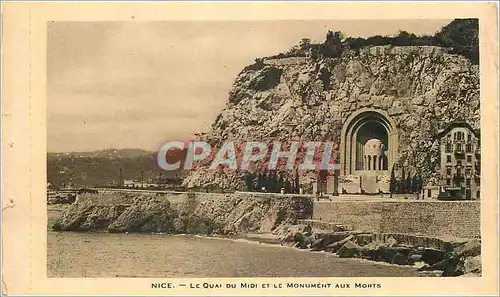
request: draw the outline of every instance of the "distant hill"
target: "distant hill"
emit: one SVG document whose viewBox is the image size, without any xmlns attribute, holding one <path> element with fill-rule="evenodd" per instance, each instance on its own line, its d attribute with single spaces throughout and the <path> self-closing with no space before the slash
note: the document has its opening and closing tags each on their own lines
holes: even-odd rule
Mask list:
<svg viewBox="0 0 500 297">
<path fill-rule="evenodd" d="M 157 163 L 157 153 L 139 149 L 107 149 L 89 152 L 81 152 L 47 153 L 47 181 L 56 187 L 71 183 L 78 186 L 85 186 L 90 187 L 105 186 L 113 184 L 118 184 L 120 180 L 120 169 L 122 169 L 122 179 L 127 180 L 140 180 L 142 171 L 142 177 L 144 181 L 158 182 L 160 177 L 164 182 L 180 183 L 186 174 L 182 170 L 174 171 L 165 171 L 160 168 Z M 182 157 L 174 153 L 175 158 Z"/>
<path fill-rule="evenodd" d="M 49 153 L 47 154 L 53 157 L 57 157 L 70 156 L 76 158 L 81 157 L 104 158 L 133 158 L 155 154 L 153 152 L 140 149 L 105 149 L 103 150 L 99 150 L 88 152 L 75 152 L 53 153 Z"/>
</svg>

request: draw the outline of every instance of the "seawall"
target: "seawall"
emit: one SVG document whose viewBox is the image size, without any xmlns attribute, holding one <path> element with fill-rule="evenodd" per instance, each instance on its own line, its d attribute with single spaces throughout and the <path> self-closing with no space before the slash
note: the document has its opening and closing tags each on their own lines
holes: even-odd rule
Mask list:
<svg viewBox="0 0 500 297">
<path fill-rule="evenodd" d="M 313 220 L 344 225 L 350 229 L 376 233 L 395 233 L 437 237 L 480 238 L 480 201 L 436 201 L 414 200 L 386 201 L 347 201 L 318 201 L 314 202 Z"/>
</svg>

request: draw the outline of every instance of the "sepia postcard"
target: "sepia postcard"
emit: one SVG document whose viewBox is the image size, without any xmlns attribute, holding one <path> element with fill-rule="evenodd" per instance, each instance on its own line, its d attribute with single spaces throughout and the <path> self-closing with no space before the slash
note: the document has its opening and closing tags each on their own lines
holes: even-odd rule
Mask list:
<svg viewBox="0 0 500 297">
<path fill-rule="evenodd" d="M 498 295 L 498 4 L 485 2 L 192 2 L 3 2 L 2 11 L 2 293 L 6 295 L 242 295 L 249 296 Z"/>
</svg>

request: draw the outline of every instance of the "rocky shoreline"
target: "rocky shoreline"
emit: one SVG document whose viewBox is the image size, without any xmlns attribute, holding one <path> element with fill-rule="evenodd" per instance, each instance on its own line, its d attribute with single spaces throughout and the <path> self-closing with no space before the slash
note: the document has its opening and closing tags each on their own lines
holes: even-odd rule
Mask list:
<svg viewBox="0 0 500 297">
<path fill-rule="evenodd" d="M 386 236 L 387 240 L 379 240 L 383 237 L 378 234 L 350 231 L 340 228 L 336 231 L 315 230 L 307 224 L 278 227 L 273 233 L 279 236 L 281 241 L 299 249 L 307 249 L 313 251 L 322 251 L 334 254 L 342 258 L 358 258 L 399 265 L 409 265 L 418 266 L 420 271 L 437 272 L 442 276 L 481 276 L 481 243 L 479 239 L 469 240 L 451 240 L 446 242 L 443 248 L 430 247 L 421 245 L 411 245 L 394 239 L 398 236 Z"/>
<path fill-rule="evenodd" d="M 113 193 L 105 193 L 80 195 L 76 201 L 65 209 L 54 223 L 52 229 L 58 231 L 103 231 L 115 233 L 138 232 L 209 235 L 211 234 L 230 235 L 250 233 L 263 233 L 270 232 L 282 224 L 294 224 L 297 220 L 307 218 L 312 212 L 312 198 L 308 199 L 301 196 L 288 195 L 281 197 L 266 195 L 241 193 L 221 194 L 190 194 L 181 194 L 177 196 L 158 196 L 151 194 L 135 194 L 117 192 Z"/>
<path fill-rule="evenodd" d="M 297 223 L 307 221 L 307 215 L 300 212 L 312 206 L 312 200 L 290 196 L 285 199 L 278 199 L 265 195 L 250 195 L 239 193 L 220 195 L 215 199 L 209 195 L 192 195 L 188 197 L 168 197 L 148 195 L 132 195 L 124 193 L 101 194 L 97 195 L 80 195 L 76 201 L 65 208 L 57 208 L 56 213 L 52 212 L 49 219 L 53 231 L 61 231 L 127 233 L 149 233 L 186 234 L 232 238 L 237 237 L 269 244 L 281 244 L 305 250 L 328 252 L 343 258 L 356 258 L 392 264 L 417 266 L 423 271 L 442 276 L 481 276 L 481 240 L 428 240 L 423 242 L 407 240 L 412 236 L 392 234 L 378 234 L 349 230 L 343 226 L 332 225 L 328 230 L 314 229 L 311 224 Z"/>
</svg>

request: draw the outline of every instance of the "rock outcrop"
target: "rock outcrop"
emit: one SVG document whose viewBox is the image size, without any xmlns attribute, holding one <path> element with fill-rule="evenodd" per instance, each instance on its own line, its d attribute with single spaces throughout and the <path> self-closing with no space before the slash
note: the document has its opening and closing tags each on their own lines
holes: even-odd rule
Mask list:
<svg viewBox="0 0 500 297">
<path fill-rule="evenodd" d="M 84 196 L 64 211 L 54 225 L 52 229 L 60 231 L 90 231 L 168 233 L 207 234 L 233 235 L 254 232 L 270 232 L 283 224 L 292 224 L 311 215 L 312 211 L 312 199 L 301 196 L 284 195 L 280 197 L 265 194 L 234 193 L 230 194 L 190 194 L 175 198 L 181 202 L 171 203 L 168 196 L 141 195 L 134 198 L 111 197 L 104 195 L 102 199 L 97 199 L 93 196 Z M 124 200 L 130 203 L 124 204 Z"/>
<path fill-rule="evenodd" d="M 356 110 L 366 107 L 386 111 L 396 124 L 399 132 L 399 158 L 395 161 L 410 168 L 418 168 L 426 181 L 432 181 L 438 165 L 438 131 L 452 121 L 462 120 L 468 122 L 475 129 L 479 128 L 480 120 L 479 77 L 479 67 L 462 56 L 450 54 L 446 48 L 430 46 L 376 46 L 363 48 L 358 52 L 346 51 L 338 58 L 260 59 L 256 63 L 245 68 L 236 78 L 225 107 L 216 119 L 205 138 L 215 146 L 223 140 L 249 140 L 258 141 L 292 139 L 301 139 L 307 141 L 319 141 L 326 140 L 340 143 L 341 129 L 347 118 Z M 242 173 L 231 171 L 211 171 L 203 167 L 194 171 L 185 179 L 184 184 L 189 187 L 201 187 L 217 185 L 227 188 L 239 189 L 244 188 Z M 286 63 L 279 62 L 286 59 Z"/>
<path fill-rule="evenodd" d="M 81 199 L 83 200 L 72 204 L 62 212 L 60 217 L 57 219 L 52 228 L 57 231 L 102 231 L 107 230 L 108 226 L 113 222 L 130 206 L 126 204 L 113 204 L 115 205 L 98 204 L 89 199 Z"/>
<path fill-rule="evenodd" d="M 172 208 L 169 201 L 165 199 L 160 199 L 153 197 L 140 197 L 134 200 L 132 205 L 128 206 L 116 219 L 112 221 L 107 230 L 114 233 L 135 232 L 157 232 L 155 233 L 166 232 L 173 233 L 176 231 L 173 224 L 174 220 L 178 215 L 176 210 Z"/>
</svg>

